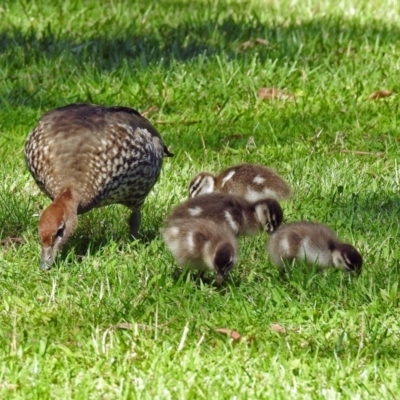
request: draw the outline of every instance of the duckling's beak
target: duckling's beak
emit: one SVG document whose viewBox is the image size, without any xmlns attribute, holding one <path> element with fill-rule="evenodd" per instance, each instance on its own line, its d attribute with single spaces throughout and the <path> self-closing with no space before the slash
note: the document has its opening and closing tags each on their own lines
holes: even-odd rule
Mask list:
<svg viewBox="0 0 400 400">
<path fill-rule="evenodd" d="M 225 279 L 225 275 L 224 275 L 220 273 L 218 273 L 215 279 L 215 283 L 218 285 L 222 285 L 220 284 L 224 283 Z"/>
<path fill-rule="evenodd" d="M 360 275 L 362 270 L 360 269 L 362 268 L 353 268 L 345 267 L 345 271 L 347 272 L 355 275 L 358 276 Z"/>
<path fill-rule="evenodd" d="M 42 247 L 42 252 L 40 264 L 39 264 L 41 269 L 46 270 L 50 270 L 54 260 L 53 257 L 53 251 L 52 247 Z"/>
</svg>

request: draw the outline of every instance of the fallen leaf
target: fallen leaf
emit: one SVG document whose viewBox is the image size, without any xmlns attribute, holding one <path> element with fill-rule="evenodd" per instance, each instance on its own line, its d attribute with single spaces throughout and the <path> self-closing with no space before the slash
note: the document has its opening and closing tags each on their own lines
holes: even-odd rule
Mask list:
<svg viewBox="0 0 400 400">
<path fill-rule="evenodd" d="M 218 328 L 214 331 L 225 334 L 229 336 L 234 340 L 236 341 L 240 339 L 241 337 L 241 336 L 238 332 L 234 331 L 224 328 Z"/>
<path fill-rule="evenodd" d="M 370 100 L 377 100 L 391 96 L 394 92 L 390 90 L 382 89 L 372 93 L 368 96 L 369 101 Z"/>
<path fill-rule="evenodd" d="M 24 239 L 21 237 L 10 237 L 0 240 L 0 244 L 3 246 L 9 246 L 13 244 L 20 244 L 24 242 Z"/>
<path fill-rule="evenodd" d="M 270 328 L 272 329 L 270 330 L 280 333 L 285 333 L 286 331 L 286 329 L 282 326 L 279 324 L 272 324 Z"/>
<path fill-rule="evenodd" d="M 275 88 L 260 88 L 257 95 L 259 99 L 268 100 L 292 100 L 296 97 L 294 95 L 283 90 Z"/>
<path fill-rule="evenodd" d="M 253 41 L 251 40 L 249 40 L 244 42 L 238 47 L 242 50 L 247 50 L 249 48 L 253 47 L 254 45 Z"/>
<path fill-rule="evenodd" d="M 255 46 L 256 45 L 263 45 L 268 46 L 269 44 L 269 42 L 265 39 L 261 38 L 257 38 L 255 39 L 251 39 L 246 41 L 242 43 L 239 47 L 242 50 L 246 50 Z"/>
<path fill-rule="evenodd" d="M 267 45 L 270 43 L 266 40 L 261 38 L 257 38 L 253 41 L 257 44 Z"/>
</svg>

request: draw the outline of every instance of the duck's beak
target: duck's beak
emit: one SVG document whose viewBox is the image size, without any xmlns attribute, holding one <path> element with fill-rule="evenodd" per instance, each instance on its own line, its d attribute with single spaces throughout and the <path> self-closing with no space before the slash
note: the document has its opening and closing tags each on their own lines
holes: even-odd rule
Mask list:
<svg viewBox="0 0 400 400">
<path fill-rule="evenodd" d="M 42 247 L 42 252 L 40 264 L 40 268 L 44 270 L 50 270 L 54 260 L 53 259 L 53 251 L 52 247 Z"/>
</svg>

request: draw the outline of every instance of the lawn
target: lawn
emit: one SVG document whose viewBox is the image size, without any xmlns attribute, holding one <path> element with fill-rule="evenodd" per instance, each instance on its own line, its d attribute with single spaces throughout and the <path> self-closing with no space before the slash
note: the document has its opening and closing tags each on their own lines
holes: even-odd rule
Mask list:
<svg viewBox="0 0 400 400">
<path fill-rule="evenodd" d="M 399 97 L 400 7 L 392 0 L 267 0 L 173 1 L 16 0 L 0 2 L 0 354 L 0 398 L 5 399 L 394 399 L 400 398 L 399 367 L 400 306 L 399 191 Z M 49 273 L 39 270 L 38 214 L 50 201 L 39 191 L 24 164 L 22 148 L 26 137 L 44 111 L 77 101 L 130 106 L 146 114 L 176 157 L 165 160 L 161 177 L 145 202 L 140 240 L 131 242 L 128 233 L 128 210 L 119 205 L 98 209 L 79 217 L 79 227 Z M 344 239 L 356 246 L 364 257 L 364 270 L 359 278 L 330 270 L 322 273 L 301 264 L 291 270 L 287 279 L 283 281 L 265 253 L 265 235 L 240 239 L 240 261 L 222 289 L 188 278 L 174 279 L 175 261 L 162 242 L 159 229 L 170 208 L 187 197 L 188 180 L 199 170 L 217 171 L 240 162 L 256 162 L 276 168 L 293 188 L 294 198 L 282 204 L 286 221 L 306 219 L 327 223 Z M 257 92 L 263 87 L 283 90 L 278 98 L 260 99 Z M 373 100 L 368 96 L 381 89 L 394 91 L 391 96 Z M 239 340 L 218 332 L 219 327 L 239 333 Z"/>
</svg>

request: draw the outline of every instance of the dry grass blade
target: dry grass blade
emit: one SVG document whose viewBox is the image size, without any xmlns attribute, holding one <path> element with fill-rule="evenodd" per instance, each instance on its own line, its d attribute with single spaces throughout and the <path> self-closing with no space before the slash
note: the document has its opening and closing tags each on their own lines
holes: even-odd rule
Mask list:
<svg viewBox="0 0 400 400">
<path fill-rule="evenodd" d="M 113 328 L 115 328 L 127 330 L 132 330 L 136 327 L 140 329 L 150 331 L 155 329 L 155 327 L 149 325 L 133 323 L 123 322 L 120 323 L 113 326 Z"/>
<path fill-rule="evenodd" d="M 391 90 L 382 89 L 372 93 L 368 96 L 369 101 L 370 100 L 377 100 L 391 96 L 394 92 Z"/>
<path fill-rule="evenodd" d="M 24 242 L 24 239 L 21 237 L 10 237 L 0 240 L 0 245 L 5 246 L 9 246 L 13 244 L 20 244 Z"/>
<path fill-rule="evenodd" d="M 346 153 L 360 155 L 367 155 L 371 156 L 380 157 L 384 155 L 384 153 L 382 152 L 372 152 L 353 150 L 341 149 L 340 152 L 342 153 Z"/>
<path fill-rule="evenodd" d="M 16 384 L 6 382 L 2 382 L 1 384 L 0 382 L 0 389 L 13 390 L 14 390 L 18 389 L 18 385 Z"/>
<path fill-rule="evenodd" d="M 242 134 L 236 133 L 238 134 L 233 134 L 225 136 L 221 139 L 221 142 L 227 142 L 231 140 L 236 140 L 240 139 L 244 137 L 244 135 Z"/>
<path fill-rule="evenodd" d="M 160 125 L 190 125 L 200 123 L 203 121 L 201 120 L 182 120 L 180 121 L 159 121 L 155 122 L 155 124 Z"/>
<path fill-rule="evenodd" d="M 156 326 L 152 326 L 144 324 L 138 323 L 121 322 L 111 327 L 115 328 L 127 330 L 132 330 L 136 328 L 149 331 L 152 330 L 156 329 Z M 177 318 L 173 318 L 168 321 L 161 324 L 157 325 L 157 329 L 164 329 L 168 330 L 167 325 L 171 324 L 177 320 Z"/>
<path fill-rule="evenodd" d="M 259 89 L 257 96 L 259 99 L 266 100 L 294 100 L 295 96 L 292 94 L 280 89 L 274 88 L 264 88 L 264 87 Z"/>
<path fill-rule="evenodd" d="M 154 105 L 149 107 L 148 108 L 141 113 L 141 114 L 143 117 L 147 117 L 149 114 L 154 112 L 158 110 L 158 107 Z"/>
</svg>

